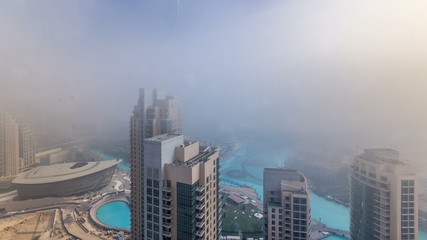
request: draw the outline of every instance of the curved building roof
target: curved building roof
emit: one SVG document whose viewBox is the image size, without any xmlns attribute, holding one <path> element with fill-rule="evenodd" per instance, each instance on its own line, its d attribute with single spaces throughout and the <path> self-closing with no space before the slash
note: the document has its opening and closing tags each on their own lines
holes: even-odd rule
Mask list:
<svg viewBox="0 0 427 240">
<path fill-rule="evenodd" d="M 18 184 L 41 184 L 65 181 L 81 177 L 95 173 L 109 168 L 118 164 L 123 160 L 105 160 L 107 161 L 91 162 L 80 162 L 66 163 L 56 164 L 45 166 L 40 166 L 25 172 L 20 173 L 11 183 Z"/>
</svg>

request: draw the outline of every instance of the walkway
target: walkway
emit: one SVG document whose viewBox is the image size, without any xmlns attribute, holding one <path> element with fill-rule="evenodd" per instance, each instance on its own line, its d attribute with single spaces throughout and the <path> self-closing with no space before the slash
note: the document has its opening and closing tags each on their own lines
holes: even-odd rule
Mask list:
<svg viewBox="0 0 427 240">
<path fill-rule="evenodd" d="M 347 238 L 349 238 L 349 232 L 346 231 L 333 228 L 331 228 L 320 222 L 316 220 L 312 219 L 311 224 L 312 239 L 316 239 L 316 240 L 325 238 L 331 235 L 335 235 L 344 236 Z M 330 234 L 325 234 L 325 233 L 329 233 Z"/>
</svg>

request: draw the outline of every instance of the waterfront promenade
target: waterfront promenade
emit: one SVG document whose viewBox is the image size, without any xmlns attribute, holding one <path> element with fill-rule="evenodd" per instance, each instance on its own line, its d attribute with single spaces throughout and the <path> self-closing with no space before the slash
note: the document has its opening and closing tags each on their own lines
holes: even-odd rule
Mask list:
<svg viewBox="0 0 427 240">
<path fill-rule="evenodd" d="M 337 235 L 349 238 L 349 232 L 329 227 L 326 225 L 316 220 L 312 219 L 311 224 L 311 239 L 314 240 L 324 239 L 333 235 Z"/>
</svg>

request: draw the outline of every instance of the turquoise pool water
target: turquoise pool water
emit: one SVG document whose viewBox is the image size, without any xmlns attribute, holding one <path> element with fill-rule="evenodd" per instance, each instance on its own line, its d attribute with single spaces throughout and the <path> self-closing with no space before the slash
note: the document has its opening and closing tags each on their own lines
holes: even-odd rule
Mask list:
<svg viewBox="0 0 427 240">
<path fill-rule="evenodd" d="M 97 209 L 96 215 L 99 220 L 106 225 L 119 228 L 130 229 L 130 209 L 127 203 L 126 203 L 122 201 L 115 201 L 106 204 Z"/>
</svg>

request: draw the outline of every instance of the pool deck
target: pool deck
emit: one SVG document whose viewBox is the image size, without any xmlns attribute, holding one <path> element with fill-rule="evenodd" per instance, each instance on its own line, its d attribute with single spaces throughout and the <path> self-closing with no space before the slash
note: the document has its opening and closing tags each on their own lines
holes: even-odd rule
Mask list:
<svg viewBox="0 0 427 240">
<path fill-rule="evenodd" d="M 122 194 L 118 193 L 120 194 L 110 195 L 106 196 L 101 199 L 92 206 L 89 212 L 89 219 L 93 224 L 102 229 L 107 230 L 111 230 L 122 231 L 126 233 L 130 233 L 130 229 L 119 228 L 107 225 L 103 223 L 97 218 L 96 213 L 99 208 L 108 203 L 116 201 L 121 201 L 126 203 L 129 204 L 129 202 L 127 199 L 125 194 Z"/>
</svg>

